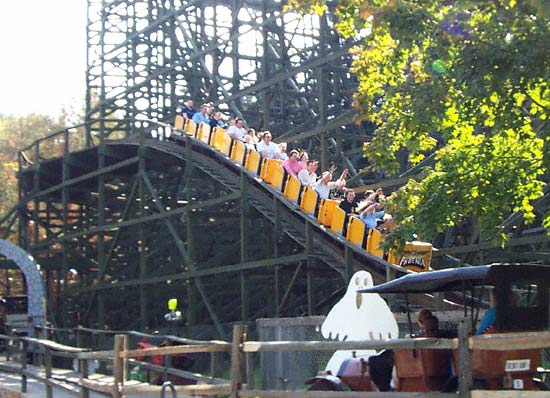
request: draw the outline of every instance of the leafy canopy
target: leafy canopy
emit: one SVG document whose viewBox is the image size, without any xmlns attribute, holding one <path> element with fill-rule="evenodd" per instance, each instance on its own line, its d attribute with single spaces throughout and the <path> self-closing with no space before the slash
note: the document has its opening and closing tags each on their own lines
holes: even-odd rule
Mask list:
<svg viewBox="0 0 550 398">
<path fill-rule="evenodd" d="M 353 50 L 353 72 L 357 75 L 359 84 L 354 97 L 360 120 L 373 121 L 378 126 L 370 142 L 365 144 L 365 153 L 374 168 L 396 176 L 400 171 L 396 153 L 405 151 L 410 165 L 417 164 L 433 153 L 436 165 L 425 170 L 421 181 L 411 181 L 393 195 L 387 207 L 399 225 L 393 239 L 404 240 L 404 231 L 414 230 L 423 237 L 430 238 L 466 219 L 475 220 L 483 237 L 504 242 L 506 237 L 498 226 L 513 211 L 522 211 L 526 223 L 534 221 L 533 201 L 541 196 L 545 185 L 541 176 L 549 163 L 550 69 L 550 14 L 545 0 L 440 1 L 430 0 L 405 1 L 393 0 L 339 0 L 335 12 L 337 20 L 336 28 L 344 38 L 357 38 L 359 43 Z M 323 13 L 332 2 L 317 0 L 289 0 L 289 6 L 299 11 Z"/>
<path fill-rule="evenodd" d="M 34 141 L 45 136 L 48 132 L 49 133 L 64 129 L 66 122 L 65 117 L 68 115 L 62 114 L 57 121 L 50 117 L 44 115 L 31 114 L 21 117 L 0 115 L 0 216 L 4 215 L 11 207 L 16 205 L 18 200 L 17 180 L 18 160 L 17 156 L 18 151 L 29 145 Z M 52 141 L 43 145 L 42 152 L 45 153 L 60 154 L 62 150 L 62 144 L 57 144 Z M 28 154 L 26 155 L 32 155 L 32 150 Z"/>
</svg>

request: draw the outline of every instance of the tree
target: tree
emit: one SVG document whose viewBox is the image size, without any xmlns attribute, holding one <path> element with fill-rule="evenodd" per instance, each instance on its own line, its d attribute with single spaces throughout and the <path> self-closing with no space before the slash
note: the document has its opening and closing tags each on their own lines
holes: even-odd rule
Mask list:
<svg viewBox="0 0 550 398">
<path fill-rule="evenodd" d="M 542 177 L 550 159 L 550 128 L 548 121 L 550 113 L 550 25 L 545 0 L 440 1 L 428 0 L 406 1 L 388 1 L 340 0 L 335 11 L 338 20 L 335 28 L 346 38 L 356 38 L 360 42 L 353 50 L 353 72 L 357 75 L 359 84 L 354 97 L 359 119 L 373 121 L 377 127 L 370 142 L 365 144 L 365 153 L 374 169 L 380 169 L 391 175 L 400 173 L 396 154 L 405 152 L 411 165 L 417 164 L 433 153 L 435 165 L 425 169 L 419 182 L 412 180 L 392 195 L 387 206 L 398 225 L 392 240 L 405 241 L 407 231 L 415 230 L 423 238 L 434 238 L 437 234 L 466 220 L 472 221 L 477 236 L 504 243 L 507 237 L 499 226 L 512 211 L 522 211 L 525 223 L 534 221 L 533 201 L 542 196 L 546 184 Z M 321 13 L 328 9 L 326 0 L 290 0 L 288 5 L 301 12 L 310 11 Z M 544 224 L 550 226 L 548 216 Z"/>
<path fill-rule="evenodd" d="M 0 141 L 2 144 L 0 147 L 0 216 L 5 214 L 12 207 L 17 204 L 17 172 L 18 168 L 17 157 L 18 151 L 29 145 L 34 141 L 45 136 L 49 133 L 61 130 L 65 128 L 65 115 L 61 116 L 57 122 L 50 116 L 31 114 L 23 117 L 7 116 L 0 117 Z M 54 147 L 55 143 L 47 143 L 43 149 L 53 151 L 58 149 Z M 31 156 L 33 151 L 27 151 L 27 155 Z"/>
</svg>

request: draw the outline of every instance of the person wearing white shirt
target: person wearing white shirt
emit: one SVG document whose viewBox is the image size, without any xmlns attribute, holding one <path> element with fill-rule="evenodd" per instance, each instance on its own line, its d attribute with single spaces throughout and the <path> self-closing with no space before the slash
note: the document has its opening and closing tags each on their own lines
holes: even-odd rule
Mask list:
<svg viewBox="0 0 550 398">
<path fill-rule="evenodd" d="M 244 120 L 238 117 L 235 121 L 235 125 L 230 126 L 227 130 L 227 132 L 231 138 L 236 140 L 243 141 L 243 139 L 246 133 L 246 131 L 243 127 L 244 123 Z"/>
<path fill-rule="evenodd" d="M 320 199 L 329 199 L 330 190 L 334 188 L 341 189 L 346 186 L 346 178 L 348 173 L 348 169 L 344 170 L 341 175 L 336 181 L 332 181 L 333 172 L 336 170 L 336 166 L 331 166 L 330 170 L 323 173 L 321 177 L 316 183 L 314 187 L 315 190 L 318 194 Z"/>
<path fill-rule="evenodd" d="M 286 152 L 287 150 L 287 143 L 285 142 L 283 142 L 278 144 L 280 152 L 280 156 L 279 159 L 285 161 L 289 158 Z"/>
<path fill-rule="evenodd" d="M 300 171 L 297 176 L 299 180 L 302 185 L 307 186 L 314 187 L 317 179 L 316 171 L 318 166 L 318 162 L 314 160 L 308 160 L 306 168 Z"/>
<path fill-rule="evenodd" d="M 279 159 L 280 155 L 280 151 L 279 146 L 271 141 L 272 137 L 270 131 L 265 131 L 262 136 L 262 141 L 256 145 L 257 149 L 264 158 Z"/>
</svg>

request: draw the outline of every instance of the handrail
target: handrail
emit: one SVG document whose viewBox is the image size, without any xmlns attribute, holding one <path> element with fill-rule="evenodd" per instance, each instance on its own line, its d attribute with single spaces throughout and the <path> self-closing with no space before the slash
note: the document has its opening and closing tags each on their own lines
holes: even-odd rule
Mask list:
<svg viewBox="0 0 550 398">
<path fill-rule="evenodd" d="M 90 349 L 76 347 L 60 344 L 54 341 L 46 339 L 40 339 L 28 337 L 20 337 L 20 340 L 25 341 L 29 343 L 37 344 L 51 349 L 57 351 L 64 351 L 70 353 L 76 353 L 90 351 Z"/>
<path fill-rule="evenodd" d="M 127 360 L 135 356 L 170 355 L 198 352 L 231 351 L 231 383 L 226 385 L 222 379 L 213 379 L 198 375 L 203 382 L 213 381 L 217 385 L 175 386 L 175 391 L 207 395 L 227 394 L 231 393 L 249 397 L 256 396 L 263 398 L 296 398 L 301 394 L 311 398 L 329 398 L 326 394 L 315 392 L 265 391 L 241 389 L 243 376 L 240 372 L 244 353 L 260 352 L 321 351 L 372 349 L 376 348 L 395 349 L 458 349 L 462 355 L 468 355 L 470 349 L 496 350 L 503 351 L 508 350 L 542 348 L 550 347 L 550 332 L 537 332 L 481 335 L 464 338 L 464 334 L 468 329 L 468 321 L 459 325 L 459 339 L 419 338 L 406 338 L 386 340 L 346 341 L 282 341 L 272 342 L 246 341 L 246 333 L 242 325 L 235 325 L 233 342 L 216 342 L 199 346 L 195 345 L 185 345 L 132 350 L 125 349 L 125 336 L 120 334 L 116 336 L 114 349 L 109 351 L 96 351 L 84 352 L 86 349 L 63 345 L 51 340 L 22 337 L 14 337 L 24 343 L 23 352 L 26 356 L 28 344 L 34 344 L 45 348 L 45 357 L 61 354 L 75 354 L 82 364 L 94 359 L 107 359 L 114 362 L 114 375 L 111 382 L 99 381 L 88 378 L 87 365 L 81 365 L 80 381 L 76 382 L 82 389 L 119 394 L 158 392 L 160 386 L 138 385 L 124 385 L 125 369 L 128 364 L 138 364 L 148 367 L 144 362 Z M 52 376 L 51 359 L 45 361 L 47 378 L 27 369 L 24 362 L 19 370 L 14 367 L 9 369 L 27 377 L 33 377 L 49 386 L 63 388 L 57 377 Z M 371 393 L 365 392 L 345 393 L 330 391 L 330 397 L 340 398 L 411 397 L 419 393 Z M 163 371 L 167 374 L 194 375 L 188 372 L 156 365 L 150 365 L 156 371 Z M 446 398 L 457 395 L 436 392 L 422 395 L 436 398 Z M 486 397 L 496 397 L 495 392 L 485 392 Z M 528 392 L 528 397 L 540 397 L 536 393 Z M 470 370 L 468 366 L 460 366 L 459 371 Z M 12 336 L 0 335 L 0 339 L 15 338 Z M 468 389 L 466 396 L 477 396 Z M 50 350 L 59 352 L 54 354 Z"/>
<path fill-rule="evenodd" d="M 36 144 L 58 136 L 65 133 L 72 129 L 78 129 L 79 127 L 83 127 L 96 122 L 100 121 L 100 119 L 90 119 L 92 120 L 75 125 L 50 133 L 43 137 L 37 139 L 27 146 L 18 151 L 20 153 L 30 149 L 34 148 Z M 117 120 L 119 119 L 114 119 Z"/>
<path fill-rule="evenodd" d="M 37 161 L 41 160 L 40 153 L 40 145 L 51 140 L 63 135 L 68 135 L 75 134 L 79 128 L 88 126 L 95 123 L 102 122 L 119 123 L 123 122 L 138 123 L 150 123 L 160 127 L 175 129 L 169 124 L 146 118 L 125 118 L 117 119 L 95 118 L 82 123 L 76 124 L 48 134 L 35 140 L 30 144 L 19 150 L 18 154 L 27 165 L 34 165 L 33 161 L 29 156 L 25 154 L 25 151 L 34 150 L 39 159 L 34 159 Z"/>
<path fill-rule="evenodd" d="M 82 123 L 70 126 L 60 130 L 50 133 L 43 137 L 39 138 L 35 140 L 30 144 L 23 148 L 18 152 L 22 152 L 33 148 L 37 143 L 45 141 L 49 139 L 54 138 L 70 130 L 77 129 L 95 123 L 103 121 L 106 122 L 146 122 L 156 124 L 163 127 L 169 127 L 175 129 L 171 125 L 157 120 L 145 118 L 126 118 L 116 119 L 98 118 L 94 118 Z"/>
<path fill-rule="evenodd" d="M 195 345 L 212 343 L 213 344 L 219 343 L 219 341 L 213 340 L 202 340 L 190 339 L 168 334 L 150 333 L 146 333 L 133 330 L 114 330 L 96 329 L 79 326 L 75 328 L 59 328 L 52 326 L 46 326 L 36 325 L 34 329 L 55 332 L 64 332 L 75 333 L 84 332 L 92 334 L 98 334 L 111 335 L 124 334 L 130 336 L 150 339 L 159 340 L 166 340 L 183 344 Z"/>
</svg>

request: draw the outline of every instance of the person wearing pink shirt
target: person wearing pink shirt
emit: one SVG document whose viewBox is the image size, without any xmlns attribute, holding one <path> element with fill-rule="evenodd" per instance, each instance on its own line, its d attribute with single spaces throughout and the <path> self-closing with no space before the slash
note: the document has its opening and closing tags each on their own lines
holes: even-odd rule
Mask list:
<svg viewBox="0 0 550 398">
<path fill-rule="evenodd" d="M 307 152 L 302 150 L 302 151 L 299 152 L 299 162 L 302 169 L 306 169 L 309 159 L 308 153 Z"/>
<path fill-rule="evenodd" d="M 302 170 L 302 166 L 299 161 L 299 152 L 294 149 L 289 152 L 289 156 L 287 160 L 283 162 L 282 166 L 287 173 L 295 176 Z"/>
</svg>

